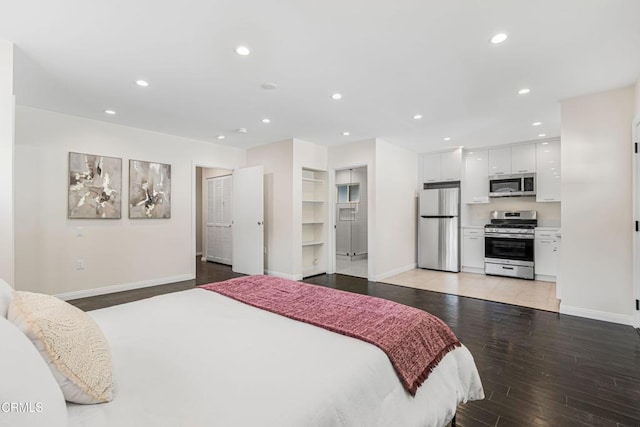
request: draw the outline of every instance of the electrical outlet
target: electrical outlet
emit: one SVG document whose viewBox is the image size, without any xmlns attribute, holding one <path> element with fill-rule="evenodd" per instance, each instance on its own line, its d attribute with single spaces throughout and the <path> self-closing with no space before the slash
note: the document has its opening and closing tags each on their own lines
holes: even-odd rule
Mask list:
<svg viewBox="0 0 640 427">
<path fill-rule="evenodd" d="M 76 262 L 76 268 L 77 270 L 81 270 L 85 269 L 85 263 L 83 259 L 77 259 Z"/>
</svg>

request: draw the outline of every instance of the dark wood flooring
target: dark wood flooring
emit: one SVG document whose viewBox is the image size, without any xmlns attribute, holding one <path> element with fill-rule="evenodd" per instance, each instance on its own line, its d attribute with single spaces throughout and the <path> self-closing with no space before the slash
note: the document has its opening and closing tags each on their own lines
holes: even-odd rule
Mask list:
<svg viewBox="0 0 640 427">
<path fill-rule="evenodd" d="M 640 426 L 640 337 L 632 327 L 614 324 L 504 304 L 380 283 L 369 282 L 365 279 L 339 275 L 323 275 L 309 278 L 305 282 L 388 299 L 425 310 L 443 319 L 474 355 L 485 389 L 486 399 L 460 406 L 457 417 L 458 426 Z M 197 280 L 70 301 L 85 311 L 190 288 L 195 285 L 236 277 L 229 267 L 197 261 Z"/>
</svg>

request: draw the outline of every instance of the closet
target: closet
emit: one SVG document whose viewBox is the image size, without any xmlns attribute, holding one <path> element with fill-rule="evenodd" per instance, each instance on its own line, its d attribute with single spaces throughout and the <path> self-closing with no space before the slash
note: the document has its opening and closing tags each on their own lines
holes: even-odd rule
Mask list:
<svg viewBox="0 0 640 427">
<path fill-rule="evenodd" d="M 207 205 L 206 230 L 206 260 L 229 265 L 232 265 L 232 175 L 217 177 L 207 179 Z"/>
</svg>

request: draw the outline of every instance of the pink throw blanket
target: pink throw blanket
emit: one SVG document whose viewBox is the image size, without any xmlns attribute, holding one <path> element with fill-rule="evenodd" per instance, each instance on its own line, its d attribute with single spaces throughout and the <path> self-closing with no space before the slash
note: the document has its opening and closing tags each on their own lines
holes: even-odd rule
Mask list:
<svg viewBox="0 0 640 427">
<path fill-rule="evenodd" d="M 377 298 L 270 276 L 248 276 L 200 286 L 204 289 L 216 292 L 246 304 L 373 344 L 383 350 L 388 356 L 403 386 L 413 395 L 446 353 L 461 345 L 456 336 L 442 320 L 424 311 L 390 301 Z"/>
</svg>

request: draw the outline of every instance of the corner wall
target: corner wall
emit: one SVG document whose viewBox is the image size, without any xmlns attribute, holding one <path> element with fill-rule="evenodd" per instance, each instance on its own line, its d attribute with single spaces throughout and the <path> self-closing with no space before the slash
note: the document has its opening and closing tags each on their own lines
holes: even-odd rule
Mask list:
<svg viewBox="0 0 640 427">
<path fill-rule="evenodd" d="M 224 165 L 233 168 L 245 165 L 245 151 L 240 149 L 36 109 L 19 107 L 16 112 L 16 205 L 15 239 L 16 243 L 16 288 L 74 298 L 194 278 L 194 265 L 192 232 L 195 228 L 195 214 L 191 196 L 195 194 L 194 163 Z M 118 157 L 123 159 L 122 220 L 67 220 L 68 155 L 69 151 Z M 139 159 L 172 164 L 172 218 L 128 220 L 128 159 Z M 84 259 L 85 269 L 76 271 L 76 259 Z"/>
<path fill-rule="evenodd" d="M 418 182 L 418 158 L 417 154 L 378 139 L 376 143 L 376 206 L 377 210 L 376 225 L 376 275 L 374 279 L 378 281 L 415 268 L 417 260 L 417 196 L 415 183 Z"/>
<path fill-rule="evenodd" d="M 294 167 L 293 156 L 293 139 L 254 147 L 247 150 L 247 166 L 254 166 L 262 165 L 264 169 L 264 241 L 265 249 L 264 266 L 266 274 L 293 279 L 295 279 L 292 256 L 294 219 L 293 214 L 293 171 Z"/>
<path fill-rule="evenodd" d="M 14 179 L 14 106 L 13 83 L 13 44 L 4 40 L 0 39 L 0 277 L 14 287 L 15 274 L 14 223 L 14 191 L 13 187 Z"/>
<path fill-rule="evenodd" d="M 562 127 L 561 131 L 562 181 L 562 252 L 560 268 L 562 292 L 561 313 L 569 314 L 626 324 L 630 324 L 633 307 L 632 268 L 632 181 L 631 128 L 634 105 L 634 88 L 629 87 L 567 100 L 561 103 Z"/>
</svg>

